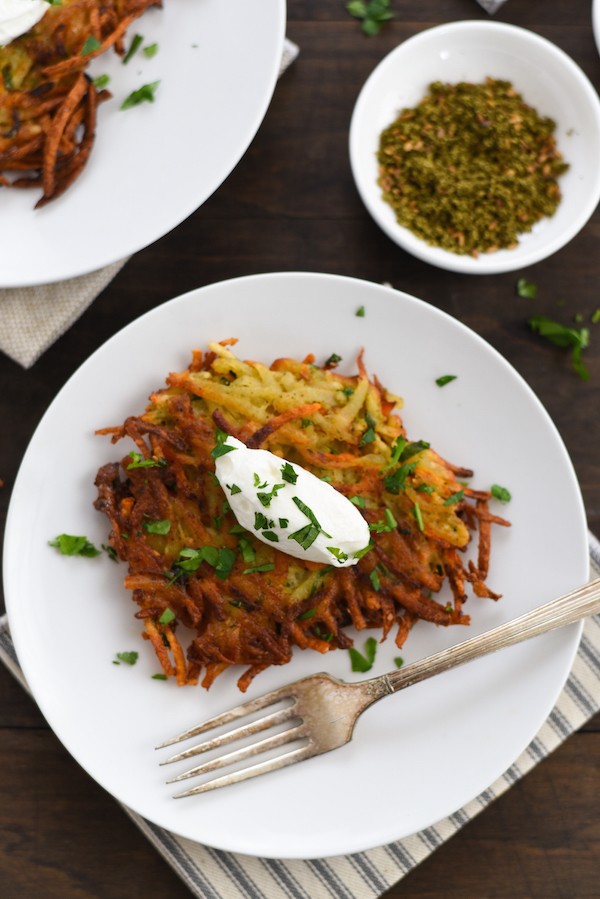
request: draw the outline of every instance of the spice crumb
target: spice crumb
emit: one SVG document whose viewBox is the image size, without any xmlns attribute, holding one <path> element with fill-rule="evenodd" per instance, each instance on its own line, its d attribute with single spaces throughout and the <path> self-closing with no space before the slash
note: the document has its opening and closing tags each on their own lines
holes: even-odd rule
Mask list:
<svg viewBox="0 0 600 899">
<path fill-rule="evenodd" d="M 378 151 L 379 183 L 385 199 L 394 209 L 398 222 L 427 242 L 458 254 L 475 256 L 515 248 L 520 234 L 531 231 L 537 221 L 553 215 L 561 200 L 558 179 L 569 167 L 558 150 L 554 136 L 555 122 L 528 105 L 510 82 L 489 78 L 483 83 L 432 83 L 427 94 L 415 108 L 404 109 L 392 124 L 382 132 Z"/>
</svg>

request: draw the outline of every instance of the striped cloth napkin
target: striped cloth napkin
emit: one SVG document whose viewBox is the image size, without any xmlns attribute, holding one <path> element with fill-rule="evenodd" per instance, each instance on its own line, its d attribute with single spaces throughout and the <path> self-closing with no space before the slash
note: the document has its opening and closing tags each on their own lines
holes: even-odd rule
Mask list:
<svg viewBox="0 0 600 899">
<path fill-rule="evenodd" d="M 224 852 L 179 837 L 153 824 L 124 807 L 134 822 L 187 885 L 192 895 L 203 899 L 333 899 L 375 899 L 400 880 L 530 770 L 596 713 L 600 708 L 600 614 L 586 621 L 581 642 L 569 678 L 551 714 L 530 745 L 505 773 L 478 797 L 446 819 L 412 836 L 379 848 L 346 856 L 308 860 L 287 860 L 265 859 Z M 6 615 L 0 618 L 0 658 L 26 688 L 10 636 Z M 600 542 L 590 533 L 589 538 L 591 577 L 600 576 Z"/>
<path fill-rule="evenodd" d="M 30 368 L 45 351 L 67 330 L 73 325 L 116 275 L 128 260 L 124 259 L 91 273 L 56 283 L 30 287 L 0 289 L 0 350 L 24 368 Z M 298 55 L 299 50 L 296 44 L 285 38 L 279 75 L 283 73 Z"/>
</svg>

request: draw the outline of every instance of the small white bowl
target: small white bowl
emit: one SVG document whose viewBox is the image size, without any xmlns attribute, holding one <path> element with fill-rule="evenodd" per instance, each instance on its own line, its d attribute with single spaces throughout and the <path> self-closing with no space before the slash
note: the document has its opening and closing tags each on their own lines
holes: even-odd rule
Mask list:
<svg viewBox="0 0 600 899">
<path fill-rule="evenodd" d="M 351 167 L 358 190 L 370 214 L 389 237 L 408 252 L 425 261 L 442 268 L 463 273 L 486 274 L 517 270 L 546 258 L 566 245 L 588 221 L 600 199 L 600 100 L 589 80 L 569 56 L 549 41 L 523 28 L 496 22 L 462 21 L 430 28 L 405 41 L 383 59 L 368 78 L 357 100 L 351 121 L 349 143 Z M 510 81 L 526 103 L 556 122 L 555 141 L 570 169 L 558 180 L 563 197 L 554 215 L 537 223 L 531 232 L 522 235 L 516 248 L 477 256 L 461 255 L 430 245 L 396 222 L 394 210 L 382 197 L 378 181 L 377 153 L 381 132 L 393 122 L 402 109 L 415 106 L 425 95 L 432 81 L 481 83 L 487 77 Z"/>
</svg>

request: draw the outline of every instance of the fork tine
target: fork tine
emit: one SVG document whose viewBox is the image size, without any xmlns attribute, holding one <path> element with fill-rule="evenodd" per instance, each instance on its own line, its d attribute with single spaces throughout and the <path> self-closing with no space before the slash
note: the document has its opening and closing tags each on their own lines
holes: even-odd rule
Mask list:
<svg viewBox="0 0 600 899">
<path fill-rule="evenodd" d="M 175 794 L 174 798 L 183 798 L 211 791 L 215 789 L 255 777 L 287 766 L 315 755 L 316 751 L 313 744 L 309 743 L 304 746 L 277 757 L 220 777 L 215 778 L 181 793 Z"/>
<path fill-rule="evenodd" d="M 287 685 L 242 704 L 224 713 L 218 715 L 173 737 L 168 739 L 154 748 L 161 749 L 223 725 L 225 725 L 283 699 L 293 698 L 290 688 L 295 685 Z"/>
<path fill-rule="evenodd" d="M 199 776 L 230 765 L 290 743 L 302 736 L 302 728 L 301 724 L 273 736 L 266 738 L 203 763 L 170 779 L 166 783 L 175 783 L 195 776 Z"/>
<path fill-rule="evenodd" d="M 161 766 L 186 759 L 229 744 L 245 737 L 252 736 L 286 721 L 294 721 L 293 707 L 288 707 L 266 715 L 250 724 L 242 725 L 212 739 L 207 740 L 168 758 L 160 763 Z"/>
</svg>

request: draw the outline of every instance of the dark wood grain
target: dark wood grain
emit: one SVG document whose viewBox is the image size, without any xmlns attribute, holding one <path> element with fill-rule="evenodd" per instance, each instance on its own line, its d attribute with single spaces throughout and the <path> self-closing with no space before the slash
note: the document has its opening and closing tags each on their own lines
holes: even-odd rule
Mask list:
<svg viewBox="0 0 600 899">
<path fill-rule="evenodd" d="M 558 254 L 522 273 L 540 285 L 537 301 L 516 297 L 514 274 L 475 278 L 437 270 L 403 253 L 385 237 L 365 212 L 352 182 L 347 150 L 348 127 L 356 95 L 373 66 L 400 41 L 430 25 L 465 18 L 488 18 L 473 0 L 394 0 L 397 18 L 374 39 L 364 37 L 339 0 L 289 0 L 288 35 L 302 47 L 299 60 L 282 76 L 262 126 L 240 164 L 205 205 L 168 235 L 134 256 L 79 321 L 27 372 L 0 356 L 0 398 L 3 426 L 0 442 L 0 527 L 3 523 L 18 465 L 36 425 L 57 391 L 88 355 L 123 325 L 160 303 L 187 290 L 222 279 L 257 272 L 310 269 L 388 282 L 454 315 L 484 337 L 506 357 L 539 396 L 564 439 L 580 482 L 590 527 L 600 534 L 600 324 L 585 355 L 592 379 L 585 384 L 572 373 L 566 355 L 531 335 L 525 321 L 534 310 L 570 321 L 578 312 L 588 316 L 599 306 L 600 213 L 596 213 L 580 234 Z M 113 800 L 78 767 L 52 734 L 35 705 L 3 668 L 0 672 L 0 895 L 4 898 L 118 899 L 183 899 L 189 892 Z M 598 716 L 387 894 L 389 899 L 456 899 L 565 899 L 599 896 L 600 820 L 596 811 L 600 785 L 600 720 Z M 555 42 L 577 61 L 597 88 L 600 84 L 600 60 L 592 37 L 589 2 L 509 0 L 495 18 L 530 28 Z M 525 466 L 535 464 L 515 434 L 515 448 Z"/>
</svg>

